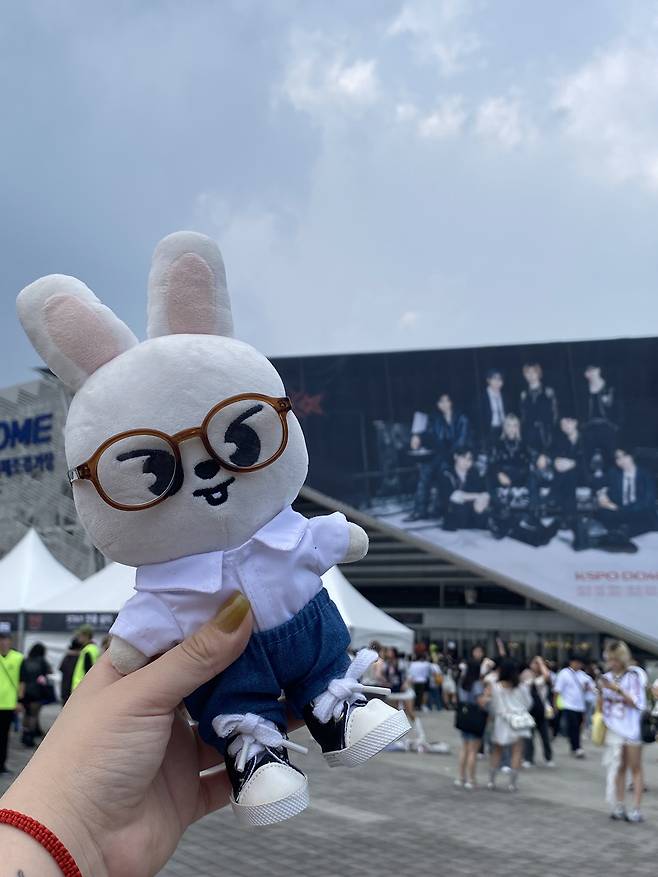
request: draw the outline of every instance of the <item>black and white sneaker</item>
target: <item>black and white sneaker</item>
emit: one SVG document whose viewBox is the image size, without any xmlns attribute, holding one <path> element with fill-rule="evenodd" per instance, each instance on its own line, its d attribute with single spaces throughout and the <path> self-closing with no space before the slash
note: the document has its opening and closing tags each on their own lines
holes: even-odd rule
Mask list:
<svg viewBox="0 0 658 877">
<path fill-rule="evenodd" d="M 378 699 L 367 701 L 359 701 L 349 704 L 346 700 L 337 719 L 332 716 L 327 723 L 320 722 L 313 713 L 313 704 L 307 705 L 302 713 L 309 730 L 322 749 L 325 759 L 331 767 L 344 766 L 353 767 L 363 763 L 406 734 L 411 727 L 404 712 L 397 710 Z"/>
<path fill-rule="evenodd" d="M 247 760 L 243 768 L 239 766 L 240 754 L 232 755 L 227 751 L 225 756 L 226 770 L 232 785 L 231 806 L 240 824 L 247 826 L 262 826 L 276 823 L 297 815 L 307 808 L 309 803 L 308 782 L 304 773 L 290 762 L 285 748 L 266 747 Z"/>
</svg>

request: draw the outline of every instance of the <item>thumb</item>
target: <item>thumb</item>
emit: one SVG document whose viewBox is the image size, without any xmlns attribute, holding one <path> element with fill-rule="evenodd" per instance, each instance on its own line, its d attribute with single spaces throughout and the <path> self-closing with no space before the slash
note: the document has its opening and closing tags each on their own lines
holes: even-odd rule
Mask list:
<svg viewBox="0 0 658 877">
<path fill-rule="evenodd" d="M 142 669 L 123 679 L 124 685 L 133 685 L 133 693 L 143 712 L 160 713 L 172 710 L 187 696 L 221 672 L 238 658 L 246 646 L 252 630 L 252 618 L 249 602 L 243 594 L 237 592 L 223 604 L 216 616 L 205 624 L 195 633 Z"/>
</svg>

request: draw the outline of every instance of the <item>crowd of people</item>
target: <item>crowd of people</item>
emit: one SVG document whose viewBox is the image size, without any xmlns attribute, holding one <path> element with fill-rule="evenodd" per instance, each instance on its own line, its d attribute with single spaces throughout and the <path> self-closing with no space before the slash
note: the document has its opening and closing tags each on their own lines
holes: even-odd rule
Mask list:
<svg viewBox="0 0 658 877">
<path fill-rule="evenodd" d="M 380 658 L 371 666 L 369 682 L 390 689 L 389 699 L 405 711 L 413 723 L 419 713 L 435 710 L 453 710 L 462 741 L 455 785 L 468 791 L 476 788 L 478 760 L 489 758 L 487 789 L 496 789 L 501 774 L 507 774 L 507 789 L 517 792 L 520 770 L 536 766 L 536 740 L 540 741 L 544 767 L 555 768 L 554 739 L 561 734 L 567 739 L 572 758 L 583 759 L 582 735 L 600 720 L 605 738 L 604 764 L 606 771 L 606 796 L 612 820 L 644 821 L 640 807 L 644 784 L 642 768 L 642 744 L 650 741 L 645 726 L 650 701 L 654 718 L 648 725 L 653 736 L 658 725 L 658 680 L 649 688 L 646 673 L 633 659 L 627 645 L 620 641 L 609 643 L 605 655 L 605 669 L 574 651 L 561 669 L 537 655 L 525 664 L 507 655 L 504 643 L 497 639 L 497 655 L 489 658 L 481 645 L 475 645 L 465 659 L 459 661 L 452 652 L 442 653 L 435 644 L 418 646 L 414 656 L 400 655 L 397 650 L 372 643 Z M 0 773 L 11 773 L 6 763 L 11 726 L 22 722 L 22 744 L 31 749 L 43 735 L 38 718 L 42 706 L 60 700 L 64 703 L 108 645 L 106 637 L 100 649 L 93 641 L 93 629 L 84 625 L 75 635 L 59 666 L 61 682 L 59 699 L 51 680 L 53 672 L 42 643 L 34 643 L 25 657 L 12 647 L 11 635 L 0 631 Z M 633 795 L 631 808 L 627 810 L 625 799 L 630 788 Z"/>
<path fill-rule="evenodd" d="M 655 477 L 638 463 L 633 448 L 621 435 L 622 414 L 620 396 L 606 378 L 600 365 L 586 366 L 579 415 L 560 404 L 555 390 L 544 383 L 542 365 L 527 361 L 522 370 L 525 387 L 515 401 L 506 390 L 503 372 L 493 367 L 487 374 L 480 407 L 480 429 L 476 431 L 472 419 L 455 404 L 449 393 L 441 393 L 431 414 L 415 414 L 409 452 L 417 464 L 418 477 L 413 507 L 405 522 L 435 520 L 445 530 L 480 529 L 490 531 L 496 539 L 508 536 L 536 547 L 548 544 L 560 529 L 572 530 L 574 550 L 596 547 L 609 550 L 636 551 L 632 538 L 658 528 Z"/>
<path fill-rule="evenodd" d="M 605 652 L 605 668 L 574 651 L 561 669 L 537 655 L 525 664 L 507 655 L 503 642 L 498 640 L 496 657 L 488 657 L 483 647 L 477 644 L 462 662 L 439 651 L 437 646 L 421 647 L 414 656 L 402 656 L 394 649 L 371 644 L 381 655 L 371 670 L 373 682 L 391 688 L 390 699 L 404 709 L 413 722 L 419 713 L 437 709 L 453 709 L 462 740 L 455 785 L 468 791 L 476 788 L 478 760 L 489 758 L 487 789 L 495 789 L 502 774 L 507 776 L 507 789 L 517 791 L 520 771 L 537 765 L 536 744 L 539 740 L 545 768 L 555 768 L 554 745 L 559 734 L 567 739 L 571 757 L 578 760 L 586 758 L 582 743 L 582 733 L 590 732 L 595 718 L 600 718 L 605 733 L 603 764 L 606 770 L 606 797 L 612 819 L 642 822 L 641 801 L 644 785 L 642 769 L 642 744 L 653 740 L 658 723 L 658 681 L 650 688 L 645 671 L 633 660 L 627 645 L 620 641 L 611 642 Z M 634 793 L 631 807 L 627 810 L 625 799 L 628 788 Z"/>
<path fill-rule="evenodd" d="M 40 711 L 43 706 L 60 701 L 63 705 L 99 657 L 101 650 L 93 641 L 94 630 L 89 626 L 84 624 L 75 634 L 59 666 L 60 680 L 59 696 L 52 681 L 53 669 L 47 658 L 45 646 L 39 642 L 34 643 L 25 655 L 12 647 L 12 635 L 7 631 L 0 631 L 0 775 L 12 773 L 7 764 L 10 734 L 12 726 L 21 731 L 22 746 L 32 749 L 43 735 L 40 723 Z"/>
</svg>

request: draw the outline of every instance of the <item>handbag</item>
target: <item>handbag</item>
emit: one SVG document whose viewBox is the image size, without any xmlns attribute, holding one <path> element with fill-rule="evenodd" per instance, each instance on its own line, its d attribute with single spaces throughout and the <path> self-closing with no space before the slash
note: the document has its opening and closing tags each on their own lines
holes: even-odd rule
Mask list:
<svg viewBox="0 0 658 877">
<path fill-rule="evenodd" d="M 602 712 L 598 709 L 596 709 L 592 716 L 591 731 L 591 740 L 594 746 L 602 746 L 605 744 L 607 729 L 604 721 Z"/>
<path fill-rule="evenodd" d="M 471 734 L 476 737 L 481 738 L 484 734 L 489 714 L 475 703 L 460 702 L 455 713 L 455 727 L 463 733 Z"/>
<path fill-rule="evenodd" d="M 535 721 L 528 711 L 507 714 L 505 717 L 513 731 L 517 731 L 533 729 L 536 725 Z"/>
<path fill-rule="evenodd" d="M 658 716 L 655 716 L 646 710 L 642 712 L 640 723 L 640 735 L 643 743 L 654 743 L 658 734 Z"/>
<path fill-rule="evenodd" d="M 520 711 L 513 711 L 509 710 L 509 694 L 501 685 L 500 690 L 505 692 L 504 696 L 508 707 L 508 712 L 504 713 L 504 718 L 507 722 L 513 731 L 521 731 L 534 729 L 537 726 L 535 720 L 527 709 Z"/>
</svg>

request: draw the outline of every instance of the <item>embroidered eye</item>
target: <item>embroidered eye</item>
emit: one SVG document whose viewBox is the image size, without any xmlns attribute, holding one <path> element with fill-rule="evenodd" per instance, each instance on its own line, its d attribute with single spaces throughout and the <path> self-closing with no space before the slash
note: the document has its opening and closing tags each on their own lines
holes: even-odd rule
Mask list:
<svg viewBox="0 0 658 877">
<path fill-rule="evenodd" d="M 161 449 L 149 448 L 151 449 L 138 449 L 119 454 L 116 458 L 118 462 L 124 462 L 130 460 L 139 459 L 143 460 L 142 475 L 155 475 L 155 480 L 148 485 L 148 490 L 155 496 L 161 496 L 172 483 L 175 469 L 175 459 L 170 451 L 165 451 Z"/>
<path fill-rule="evenodd" d="M 181 484 L 176 485 L 176 481 L 181 479 L 181 474 L 177 472 L 176 459 L 173 450 L 167 441 L 157 436 L 146 434 L 121 438 L 108 447 L 99 459 L 97 472 L 100 485 L 109 498 L 118 504 L 137 507 L 149 504 L 153 499 L 176 491 Z"/>
<path fill-rule="evenodd" d="M 220 459 L 238 468 L 248 468 L 265 463 L 274 456 L 281 446 L 284 438 L 283 427 L 278 413 L 269 403 L 254 399 L 245 399 L 225 406 L 215 413 L 207 425 L 207 435 L 212 448 Z"/>
</svg>

